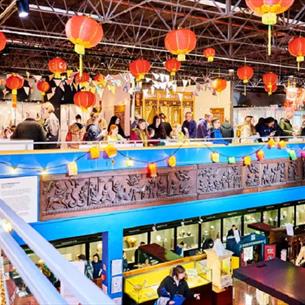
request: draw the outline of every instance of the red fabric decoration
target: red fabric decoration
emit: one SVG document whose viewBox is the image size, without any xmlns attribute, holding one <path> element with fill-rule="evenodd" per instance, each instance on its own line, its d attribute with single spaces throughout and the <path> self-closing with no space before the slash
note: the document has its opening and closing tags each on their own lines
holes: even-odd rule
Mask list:
<svg viewBox="0 0 305 305">
<path fill-rule="evenodd" d="M 49 83 L 43 80 L 41 80 L 37 82 L 37 88 L 41 93 L 44 96 L 47 91 L 49 91 L 50 87 Z"/>
<path fill-rule="evenodd" d="M 52 58 L 54 59 L 49 60 L 48 65 L 50 72 L 54 73 L 54 77 L 56 78 L 60 78 L 61 74 L 61 73 L 65 73 L 67 69 L 67 65 L 66 61 L 59 57 Z"/>
<path fill-rule="evenodd" d="M 203 51 L 203 55 L 207 58 L 208 62 L 213 62 L 214 60 L 214 59 L 216 52 L 214 48 L 208 48 Z"/>
<path fill-rule="evenodd" d="M 165 67 L 166 69 L 170 74 L 171 76 L 175 76 L 176 73 L 179 69 L 180 71 L 181 66 L 181 62 L 174 58 L 170 58 L 172 59 L 168 59 L 165 63 Z"/>
<path fill-rule="evenodd" d="M 149 72 L 151 67 L 150 62 L 144 59 L 139 59 L 132 61 L 129 65 L 129 69 L 131 73 L 136 79 L 138 81 L 140 81 L 144 79 L 146 73 L 147 74 Z"/>
<path fill-rule="evenodd" d="M 1 51 L 6 47 L 7 39 L 4 33 L 2 32 L 0 32 L 0 51 Z"/>
<path fill-rule="evenodd" d="M 225 79 L 221 79 L 219 78 L 215 80 L 212 83 L 212 87 L 217 93 L 221 93 L 225 89 L 227 85 L 227 81 Z"/>
<path fill-rule="evenodd" d="M 96 101 L 95 94 L 89 91 L 78 91 L 74 96 L 73 100 L 75 105 L 78 106 L 83 109 L 87 109 L 93 106 L 95 106 L 94 105 Z"/>
</svg>

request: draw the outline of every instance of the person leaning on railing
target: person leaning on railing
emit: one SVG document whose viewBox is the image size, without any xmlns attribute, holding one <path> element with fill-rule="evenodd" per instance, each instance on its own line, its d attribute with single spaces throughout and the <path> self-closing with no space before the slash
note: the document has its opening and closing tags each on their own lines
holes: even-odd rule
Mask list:
<svg viewBox="0 0 305 305">
<path fill-rule="evenodd" d="M 137 127 L 131 130 L 130 139 L 131 141 L 135 141 L 139 143 L 143 143 L 143 146 L 146 147 L 148 146 L 148 142 L 149 138 L 148 134 L 146 121 L 143 119 L 138 119 L 137 126 Z"/>
</svg>

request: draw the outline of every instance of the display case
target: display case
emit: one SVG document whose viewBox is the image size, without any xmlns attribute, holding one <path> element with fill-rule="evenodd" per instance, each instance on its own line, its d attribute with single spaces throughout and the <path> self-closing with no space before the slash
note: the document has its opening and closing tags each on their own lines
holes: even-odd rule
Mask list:
<svg viewBox="0 0 305 305">
<path fill-rule="evenodd" d="M 134 263 L 135 261 L 135 252 L 140 245 L 141 242 L 144 242 L 146 245 L 148 241 L 148 232 L 146 232 L 144 233 L 126 236 L 124 237 L 123 248 L 124 252 L 125 252 L 128 263 Z"/>
<path fill-rule="evenodd" d="M 158 298 L 157 291 L 158 288 L 163 279 L 171 273 L 172 268 L 178 265 L 182 265 L 186 270 L 188 277 L 188 285 L 193 291 L 201 293 L 201 301 L 195 304 L 211 304 L 211 292 L 212 288 L 211 281 L 212 278 L 211 271 L 206 265 L 206 261 L 203 260 L 204 256 L 200 255 L 198 256 L 188 257 L 173 261 L 160 264 L 156 266 L 151 266 L 136 270 L 129 271 L 124 274 L 124 289 L 125 299 L 124 304 L 131 304 L 135 302 L 137 304 L 154 304 L 154 301 Z"/>
<path fill-rule="evenodd" d="M 213 249 L 206 249 L 205 252 L 207 255 L 207 267 L 211 269 L 213 275 L 212 280 L 213 286 L 214 284 L 217 288 L 222 289 L 232 285 L 232 274 L 231 259 L 233 252 L 228 250 L 223 250 L 223 251 L 222 255 L 218 255 L 216 251 Z"/>
<path fill-rule="evenodd" d="M 178 227 L 177 230 L 177 244 L 180 244 L 182 241 L 184 244 L 184 249 L 186 250 L 197 249 L 198 247 L 198 224 L 189 224 L 191 225 L 186 225 Z"/>
</svg>

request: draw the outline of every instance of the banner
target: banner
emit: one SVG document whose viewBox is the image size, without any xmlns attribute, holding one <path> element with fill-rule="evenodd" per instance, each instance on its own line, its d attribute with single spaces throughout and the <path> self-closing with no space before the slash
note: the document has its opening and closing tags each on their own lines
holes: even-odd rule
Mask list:
<svg viewBox="0 0 305 305">
<path fill-rule="evenodd" d="M 276 245 L 264 245 L 264 260 L 267 261 L 274 259 L 276 256 Z"/>
</svg>

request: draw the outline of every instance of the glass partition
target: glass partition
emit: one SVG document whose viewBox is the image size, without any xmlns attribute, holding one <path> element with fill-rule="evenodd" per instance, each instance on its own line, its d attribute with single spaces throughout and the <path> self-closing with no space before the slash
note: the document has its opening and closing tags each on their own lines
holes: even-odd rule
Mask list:
<svg viewBox="0 0 305 305">
<path fill-rule="evenodd" d="M 272 210 L 266 211 L 263 212 L 263 222 L 272 226 L 277 227 L 278 225 L 278 210 L 276 209 Z"/>
<path fill-rule="evenodd" d="M 151 232 L 151 243 L 155 243 L 169 250 L 173 250 L 174 248 L 174 229 L 172 228 L 170 229 L 160 230 Z"/>
<path fill-rule="evenodd" d="M 257 213 L 253 213 L 245 214 L 244 217 L 244 235 L 249 234 L 255 231 L 254 229 L 248 228 L 248 224 L 256 223 L 261 222 L 261 213 L 259 212 L 255 212 Z"/>
<path fill-rule="evenodd" d="M 283 226 L 287 224 L 293 224 L 294 226 L 294 206 L 289 206 L 291 207 L 284 207 L 280 209 L 280 226 Z"/>
<path fill-rule="evenodd" d="M 296 208 L 296 225 L 298 225 L 305 224 L 305 204 L 301 204 L 303 205 L 297 205 Z"/>
<path fill-rule="evenodd" d="M 199 230 L 199 228 L 198 224 L 190 224 L 192 225 L 187 225 L 178 227 L 177 230 L 177 244 L 181 243 L 182 241 L 184 244 L 184 249 L 188 250 L 189 249 L 194 249 L 198 248 Z"/>
<path fill-rule="evenodd" d="M 216 236 L 219 235 L 220 237 L 221 231 L 221 220 L 219 219 L 215 220 L 202 223 L 201 225 L 202 235 L 202 239 L 204 240 L 210 238 L 214 240 L 218 237 Z"/>
<path fill-rule="evenodd" d="M 224 218 L 223 223 L 223 240 L 226 241 L 226 239 L 228 232 L 232 227 L 234 225 L 236 226 L 239 231 L 241 228 L 241 216 L 233 216 L 235 217 Z"/>
<path fill-rule="evenodd" d="M 135 235 L 125 236 L 124 239 L 123 244 L 123 248 L 125 252 L 128 263 L 132 263 L 135 262 L 135 252 L 136 250 L 139 246 L 141 242 L 144 242 L 146 245 L 148 242 L 148 233 L 146 232 L 144 233 Z"/>
</svg>

